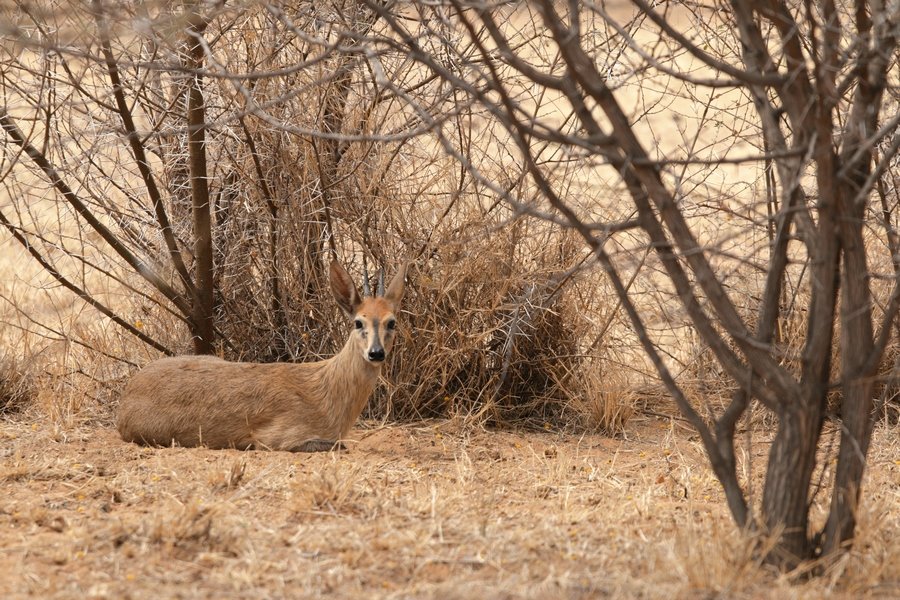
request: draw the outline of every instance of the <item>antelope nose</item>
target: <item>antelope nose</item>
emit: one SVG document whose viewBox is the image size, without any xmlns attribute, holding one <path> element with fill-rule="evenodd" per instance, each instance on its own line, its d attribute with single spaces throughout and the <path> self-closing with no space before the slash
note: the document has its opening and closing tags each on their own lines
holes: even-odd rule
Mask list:
<svg viewBox="0 0 900 600">
<path fill-rule="evenodd" d="M 382 362 L 385 358 L 385 352 L 383 348 L 373 348 L 368 351 L 368 360 L 375 362 Z"/>
</svg>

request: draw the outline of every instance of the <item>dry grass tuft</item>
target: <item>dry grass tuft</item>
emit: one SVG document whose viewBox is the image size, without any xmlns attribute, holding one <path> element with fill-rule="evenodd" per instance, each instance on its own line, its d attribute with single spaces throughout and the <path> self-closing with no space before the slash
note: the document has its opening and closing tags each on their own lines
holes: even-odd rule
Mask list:
<svg viewBox="0 0 900 600">
<path fill-rule="evenodd" d="M 312 475 L 311 479 L 298 484 L 293 495 L 296 510 L 309 513 L 356 515 L 361 508 L 360 500 L 366 494 L 363 487 L 365 478 L 360 476 L 360 468 L 349 465 L 337 456 L 331 456 L 332 460 Z"/>
<path fill-rule="evenodd" d="M 600 432 L 610 435 L 618 435 L 624 433 L 626 424 L 635 412 L 638 401 L 638 393 L 630 381 L 615 374 L 604 377 L 602 373 L 594 370 L 586 370 L 578 380 L 577 384 L 581 394 L 573 395 L 572 408 L 578 416 L 580 425 L 589 431 Z"/>
<path fill-rule="evenodd" d="M 214 473 L 210 478 L 210 482 L 214 489 L 221 490 L 232 490 L 240 486 L 246 472 L 247 464 L 245 460 L 241 459 L 236 459 L 232 464 L 230 468 L 226 471 Z"/>
<path fill-rule="evenodd" d="M 234 557 L 239 555 L 242 544 L 241 528 L 233 526 L 229 517 L 222 516 L 222 508 L 207 506 L 198 500 L 185 505 L 180 504 L 160 513 L 133 533 L 129 539 L 117 538 L 122 543 L 149 544 L 156 545 L 163 554 L 170 554 L 180 560 L 190 560 L 202 553 L 217 553 Z"/>
</svg>

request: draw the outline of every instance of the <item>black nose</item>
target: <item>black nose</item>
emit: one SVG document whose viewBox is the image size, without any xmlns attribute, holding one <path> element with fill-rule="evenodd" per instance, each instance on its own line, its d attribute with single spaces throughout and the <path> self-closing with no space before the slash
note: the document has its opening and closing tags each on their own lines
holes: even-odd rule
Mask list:
<svg viewBox="0 0 900 600">
<path fill-rule="evenodd" d="M 370 361 L 379 362 L 383 361 L 385 358 L 385 353 L 384 349 L 380 348 L 373 348 L 368 351 L 368 358 Z"/>
</svg>

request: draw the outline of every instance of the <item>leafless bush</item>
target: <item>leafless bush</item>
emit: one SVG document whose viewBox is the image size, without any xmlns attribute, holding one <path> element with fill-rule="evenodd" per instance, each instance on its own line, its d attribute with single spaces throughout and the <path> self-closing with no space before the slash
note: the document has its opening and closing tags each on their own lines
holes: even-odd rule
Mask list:
<svg viewBox="0 0 900 600">
<path fill-rule="evenodd" d="M 414 280 L 404 338 L 395 352 L 389 377 L 392 391 L 388 398 L 388 413 L 401 418 L 455 414 L 472 415 L 496 422 L 510 422 L 522 419 L 559 421 L 565 404 L 572 399 L 575 386 L 562 383 L 583 368 L 586 338 L 591 329 L 583 316 L 604 311 L 604 299 L 581 305 L 574 296 L 596 285 L 595 277 L 570 278 L 566 270 L 576 266 L 577 255 L 572 251 L 565 236 L 548 235 L 541 225 L 528 223 L 487 237 L 477 235 L 457 243 L 449 239 L 437 245 L 437 254 L 421 265 Z M 559 244 L 554 247 L 543 246 L 548 242 Z"/>
<path fill-rule="evenodd" d="M 8 349 L 6 354 L 0 357 L 0 415 L 6 415 L 20 411 L 33 401 L 36 391 L 36 384 L 30 366 L 24 358 L 15 356 Z"/>
<path fill-rule="evenodd" d="M 114 387 L 127 372 L 161 352 L 210 351 L 238 360 L 310 360 L 330 354 L 345 340 L 346 330 L 323 277 L 329 260 L 337 256 L 360 280 L 364 266 L 394 270 L 404 258 L 414 261 L 401 342 L 390 367 L 388 390 L 375 398 L 370 415 L 397 419 L 464 413 L 496 422 L 564 420 L 568 401 L 595 393 L 580 384 L 583 367 L 603 363 L 609 346 L 596 344 L 594 323 L 612 320 L 599 276 L 583 266 L 587 255 L 570 234 L 545 223 L 518 221 L 521 210 L 493 199 L 493 180 L 527 197 L 536 191 L 524 185 L 522 168 L 500 153 L 476 178 L 461 170 L 425 132 L 418 106 L 440 108 L 458 140 L 482 155 L 495 154 L 508 140 L 478 126 L 486 117 L 482 109 L 449 103 L 446 88 L 399 51 L 376 51 L 360 42 L 385 35 L 380 15 L 359 3 L 337 0 L 327 3 L 197 3 L 178 13 L 153 4 L 43 6 L 9 16 L 14 37 L 3 56 L 5 154 L 3 224 L 47 273 L 138 344 L 96 339 L 94 332 L 76 341 L 116 360 L 120 375 L 100 378 Z"/>
</svg>

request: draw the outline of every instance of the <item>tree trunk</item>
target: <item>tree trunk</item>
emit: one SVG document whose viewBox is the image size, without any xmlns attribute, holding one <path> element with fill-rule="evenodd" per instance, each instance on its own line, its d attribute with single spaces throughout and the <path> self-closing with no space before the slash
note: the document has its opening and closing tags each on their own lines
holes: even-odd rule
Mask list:
<svg viewBox="0 0 900 600">
<path fill-rule="evenodd" d="M 842 220 L 840 229 L 843 243 L 843 264 L 841 316 L 841 338 L 843 393 L 841 408 L 841 441 L 835 475 L 835 482 L 829 516 L 823 535 L 823 554 L 831 554 L 838 551 L 853 538 L 861 485 L 874 422 L 873 418 L 872 377 L 866 370 L 874 347 L 871 292 L 868 285 L 869 273 L 862 227 L 862 211 L 855 207 L 845 207 L 846 214 L 852 216 Z M 854 197 L 857 190 L 851 186 L 843 195 L 844 200 Z"/>
<path fill-rule="evenodd" d="M 778 429 L 770 451 L 763 495 L 762 512 L 766 528 L 770 533 L 779 535 L 779 542 L 766 559 L 784 569 L 792 569 L 804 560 L 811 558 L 815 552 L 808 533 L 808 521 L 809 487 L 816 461 L 816 451 L 822 424 L 824 397 L 824 388 L 815 385 L 802 400 L 791 407 L 780 416 Z"/>
<path fill-rule="evenodd" d="M 195 71 L 191 76 L 187 110 L 189 159 L 195 254 L 195 271 L 196 291 L 191 322 L 194 350 L 196 354 L 213 354 L 214 331 L 213 310 L 214 297 L 213 242 L 211 220 L 211 208 L 205 147 L 205 111 L 202 87 L 203 78 L 199 71 L 204 61 L 204 50 L 199 40 L 206 26 L 206 22 L 200 15 L 194 14 L 191 18 L 191 24 L 188 35 L 190 65 Z"/>
</svg>

